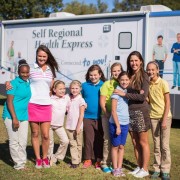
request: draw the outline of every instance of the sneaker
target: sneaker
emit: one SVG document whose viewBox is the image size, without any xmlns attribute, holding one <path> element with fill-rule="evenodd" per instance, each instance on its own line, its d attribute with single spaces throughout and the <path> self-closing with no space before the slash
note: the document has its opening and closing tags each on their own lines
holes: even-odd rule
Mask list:
<svg viewBox="0 0 180 180">
<path fill-rule="evenodd" d="M 174 89 L 176 86 L 173 85 L 171 88 L 172 89 Z"/>
<path fill-rule="evenodd" d="M 126 176 L 124 172 L 123 173 L 123 169 L 120 169 L 120 175 L 121 177 L 125 177 Z"/>
<path fill-rule="evenodd" d="M 180 87 L 178 87 L 178 91 L 180 91 Z"/>
<path fill-rule="evenodd" d="M 78 164 L 72 164 L 68 167 L 72 168 L 76 168 L 80 165 Z"/>
<path fill-rule="evenodd" d="M 106 167 L 102 168 L 102 171 L 105 173 L 111 173 L 112 169 L 111 171 L 110 167 Z"/>
<path fill-rule="evenodd" d="M 96 162 L 95 165 L 95 169 L 100 170 L 101 170 L 101 166 L 100 162 Z"/>
<path fill-rule="evenodd" d="M 134 171 L 129 172 L 128 174 L 135 175 L 140 169 L 140 167 L 136 167 L 134 170 Z"/>
<path fill-rule="evenodd" d="M 142 167 L 136 174 L 133 175 L 138 178 L 143 178 L 147 176 L 149 176 L 149 172 L 144 170 Z"/>
<path fill-rule="evenodd" d="M 36 163 L 35 167 L 38 169 L 42 168 L 42 159 L 36 159 Z"/>
<path fill-rule="evenodd" d="M 42 166 L 45 168 L 50 168 L 50 163 L 48 158 L 44 158 L 46 159 L 42 159 Z"/>
<path fill-rule="evenodd" d="M 119 177 L 121 173 L 120 169 L 113 169 L 112 171 L 112 175 L 116 177 Z"/>
<path fill-rule="evenodd" d="M 92 161 L 90 160 L 85 160 L 83 166 L 84 169 L 88 168 L 92 165 Z"/>
<path fill-rule="evenodd" d="M 156 179 L 160 176 L 160 172 L 155 172 L 151 175 L 151 179 Z"/>
<path fill-rule="evenodd" d="M 164 180 L 170 180 L 170 174 L 168 173 L 162 173 L 161 175 L 161 179 Z"/>
<path fill-rule="evenodd" d="M 50 166 L 56 166 L 57 160 L 58 159 L 54 156 L 56 155 L 52 155 L 50 158 Z"/>
</svg>

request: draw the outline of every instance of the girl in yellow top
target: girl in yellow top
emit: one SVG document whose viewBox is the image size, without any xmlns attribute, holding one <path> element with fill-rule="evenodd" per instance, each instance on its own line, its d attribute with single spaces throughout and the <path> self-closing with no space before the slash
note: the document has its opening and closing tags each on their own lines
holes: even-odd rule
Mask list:
<svg viewBox="0 0 180 180">
<path fill-rule="evenodd" d="M 149 100 L 151 108 L 150 112 L 151 124 L 152 134 L 154 142 L 154 162 L 153 166 L 155 171 L 154 172 L 152 176 L 153 179 L 158 178 L 161 174 L 161 179 L 164 180 L 168 180 L 170 179 L 169 175 L 171 164 L 171 158 L 169 144 L 170 135 L 170 131 L 172 119 L 172 117 L 170 109 L 170 102 L 169 87 L 167 81 L 164 80 L 159 77 L 159 69 L 158 64 L 154 61 L 152 61 L 147 64 L 147 72 L 150 78 L 149 96 Z"/>
</svg>

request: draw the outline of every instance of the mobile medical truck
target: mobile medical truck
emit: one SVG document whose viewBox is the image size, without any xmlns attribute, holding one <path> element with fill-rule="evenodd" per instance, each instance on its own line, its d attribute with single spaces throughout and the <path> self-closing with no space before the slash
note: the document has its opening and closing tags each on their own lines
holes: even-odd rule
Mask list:
<svg viewBox="0 0 180 180">
<path fill-rule="evenodd" d="M 163 44 L 165 44 L 168 50 L 168 57 L 165 63 L 164 73 L 163 78 L 168 81 L 171 91 L 171 106 L 174 119 L 180 119 L 180 112 L 179 108 L 180 102 L 180 92 L 177 88 L 171 89 L 173 78 L 172 54 L 171 51 L 172 44 L 176 42 L 176 37 L 177 33 L 180 33 L 180 11 L 171 11 L 167 8 L 162 11 L 156 12 L 146 11 L 150 8 L 160 8 L 165 6 L 150 6 L 146 7 L 143 7 L 141 11 L 111 13 L 88 15 L 80 15 L 76 16 L 71 14 L 67 16 L 53 17 L 47 18 L 27 19 L 4 21 L 1 22 L 1 51 L 0 49 L 1 57 L 1 78 L 0 83 L 3 83 L 13 77 L 15 73 L 15 68 L 19 59 L 19 54 L 32 65 L 35 61 L 35 55 L 37 47 L 41 44 L 45 44 L 52 52 L 59 64 L 60 70 L 56 77 L 66 82 L 67 87 L 72 80 L 77 79 L 84 83 L 87 70 L 92 64 L 99 64 L 102 68 L 107 78 L 111 75 L 109 70 L 112 63 L 119 62 L 122 64 L 124 69 L 126 69 L 126 59 L 130 52 L 136 50 L 142 53 L 146 63 L 152 60 L 152 53 L 153 45 L 157 43 L 157 35 L 163 35 Z M 13 49 L 13 53 L 9 54 L 10 48 Z"/>
</svg>

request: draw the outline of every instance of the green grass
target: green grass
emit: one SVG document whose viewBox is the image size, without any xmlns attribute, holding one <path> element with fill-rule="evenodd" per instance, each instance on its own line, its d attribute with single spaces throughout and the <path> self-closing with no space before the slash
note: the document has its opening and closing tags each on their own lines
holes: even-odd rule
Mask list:
<svg viewBox="0 0 180 180">
<path fill-rule="evenodd" d="M 42 179 L 46 180 L 53 179 L 73 179 L 77 180 L 84 179 L 90 180 L 94 179 L 99 180 L 117 179 L 110 174 L 106 174 L 101 171 L 96 170 L 92 167 L 88 169 L 82 169 L 80 166 L 76 169 L 70 169 L 67 164 L 70 160 L 69 150 L 65 158 L 65 162 L 61 161 L 56 167 L 52 167 L 49 169 L 43 169 L 37 170 L 34 166 L 34 159 L 35 159 L 32 147 L 30 141 L 30 130 L 29 133 L 27 152 L 28 156 L 27 167 L 28 169 L 25 171 L 17 171 L 13 169 L 13 163 L 10 156 L 8 146 L 8 142 L 6 130 L 3 122 L 0 117 L 0 180 L 7 180 L 31 179 L 35 180 Z M 171 133 L 171 138 L 170 142 L 172 159 L 171 178 L 172 180 L 176 180 L 180 179 L 180 165 L 179 161 L 180 155 L 180 137 L 179 139 L 180 130 L 180 121 L 176 123 L 179 127 L 175 128 L 172 128 Z M 124 163 L 123 164 L 126 172 L 133 169 L 136 165 L 134 156 L 133 149 L 131 142 L 130 137 L 128 137 L 127 142 L 125 149 Z M 150 172 L 152 172 L 153 154 L 153 145 L 151 135 L 149 132 L 149 137 L 151 149 L 151 159 L 149 167 Z M 119 179 L 127 179 L 132 180 L 137 179 L 130 175 L 127 175 L 127 177 Z M 58 148 L 58 140 L 55 135 L 55 147 Z M 0 116 L 2 113 L 2 106 L 0 106 Z M 149 177 L 145 179 L 150 179 Z"/>
</svg>

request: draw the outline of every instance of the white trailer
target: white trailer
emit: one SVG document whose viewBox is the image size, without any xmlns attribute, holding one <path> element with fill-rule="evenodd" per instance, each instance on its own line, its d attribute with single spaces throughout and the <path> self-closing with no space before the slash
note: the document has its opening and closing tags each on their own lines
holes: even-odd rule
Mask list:
<svg viewBox="0 0 180 180">
<path fill-rule="evenodd" d="M 85 79 L 85 74 L 88 68 L 93 64 L 99 64 L 102 68 L 108 79 L 110 74 L 109 69 L 110 65 L 115 62 L 120 62 L 126 71 L 126 60 L 129 53 L 135 50 L 140 51 L 144 58 L 146 63 L 152 60 L 152 46 L 156 43 L 158 34 L 164 36 L 164 42 L 168 48 L 168 58 L 165 64 L 164 77 L 169 83 L 170 87 L 172 86 L 172 54 L 170 51 L 172 45 L 176 40 L 176 35 L 180 29 L 180 11 L 159 12 L 139 11 L 133 12 L 109 13 L 104 14 L 86 15 L 77 16 L 57 17 L 22 20 L 2 21 L 1 28 L 1 63 L 3 74 L 1 72 L 1 78 L 0 83 L 4 83 L 8 78 L 15 74 L 10 66 L 12 58 L 16 64 L 18 53 L 19 51 L 23 58 L 27 60 L 29 64 L 35 63 L 35 54 L 37 47 L 41 44 L 45 44 L 51 51 L 59 63 L 60 69 L 60 73 L 57 74 L 57 78 L 65 81 L 66 85 L 68 86 L 72 79 L 77 79 L 84 83 Z M 171 97 L 173 118 L 180 119 L 180 110 L 178 113 L 178 100 L 180 103 L 180 91 L 174 88 L 171 92 Z M 9 58 L 8 54 L 12 41 L 14 52 L 13 57 Z"/>
</svg>

